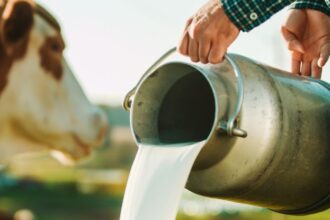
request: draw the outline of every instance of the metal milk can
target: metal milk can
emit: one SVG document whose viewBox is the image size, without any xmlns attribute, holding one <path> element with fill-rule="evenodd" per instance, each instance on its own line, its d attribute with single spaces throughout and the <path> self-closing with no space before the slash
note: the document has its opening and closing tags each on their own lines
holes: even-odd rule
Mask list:
<svg viewBox="0 0 330 220">
<path fill-rule="evenodd" d="M 225 61 L 217 65 L 206 65 L 193 63 L 177 54 L 173 48 L 157 61 L 146 73 L 135 88 L 128 93 L 124 103 L 126 109 L 130 108 L 131 128 L 137 143 L 170 143 L 207 141 L 195 162 L 186 186 L 191 191 L 201 195 L 264 207 L 286 214 L 306 214 L 320 211 L 330 208 L 330 85 L 324 81 L 294 75 L 259 63 L 242 56 L 231 54 L 227 55 Z"/>
</svg>

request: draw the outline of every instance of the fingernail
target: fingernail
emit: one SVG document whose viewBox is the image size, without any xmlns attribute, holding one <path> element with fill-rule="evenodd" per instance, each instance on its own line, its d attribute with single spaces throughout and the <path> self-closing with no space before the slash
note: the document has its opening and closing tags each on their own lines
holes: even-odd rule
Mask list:
<svg viewBox="0 0 330 220">
<path fill-rule="evenodd" d="M 194 62 L 198 62 L 200 60 L 198 58 L 190 57 L 191 61 Z"/>
<path fill-rule="evenodd" d="M 318 63 L 317 63 L 319 67 L 323 67 L 325 64 L 325 59 L 321 57 L 320 59 L 319 57 Z"/>
</svg>

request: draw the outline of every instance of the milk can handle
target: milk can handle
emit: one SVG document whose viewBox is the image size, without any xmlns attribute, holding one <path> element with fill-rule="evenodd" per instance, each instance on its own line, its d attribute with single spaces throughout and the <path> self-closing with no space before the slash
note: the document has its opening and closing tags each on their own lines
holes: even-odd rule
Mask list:
<svg viewBox="0 0 330 220">
<path fill-rule="evenodd" d="M 245 137 L 247 136 L 247 132 L 239 128 L 235 128 L 235 123 L 237 119 L 240 112 L 243 101 L 244 95 L 244 87 L 243 78 L 241 73 L 239 67 L 229 53 L 224 56 L 233 68 L 234 73 L 237 79 L 238 91 L 237 103 L 233 113 L 229 118 L 227 122 L 225 121 L 220 121 L 218 128 L 218 131 L 221 132 L 225 131 L 228 135 L 232 136 Z M 172 48 L 163 55 L 150 67 L 147 70 L 142 76 L 134 88 L 129 91 L 125 97 L 123 104 L 124 109 L 128 111 L 130 108 L 132 103 L 132 99 L 135 93 L 137 88 L 148 75 L 163 61 L 176 51 L 176 47 Z"/>
<path fill-rule="evenodd" d="M 243 137 L 243 138 L 247 137 L 247 133 L 246 131 L 239 128 L 235 127 L 235 123 L 237 120 L 240 113 L 243 102 L 244 96 L 244 86 L 243 77 L 242 75 L 239 67 L 235 61 L 231 56 L 233 56 L 229 54 L 226 54 L 225 57 L 229 63 L 232 67 L 237 80 L 237 94 L 238 92 L 237 98 L 237 102 L 233 113 L 229 117 L 228 121 L 220 121 L 218 129 L 219 132 L 225 131 L 228 135 L 233 136 Z"/>
</svg>

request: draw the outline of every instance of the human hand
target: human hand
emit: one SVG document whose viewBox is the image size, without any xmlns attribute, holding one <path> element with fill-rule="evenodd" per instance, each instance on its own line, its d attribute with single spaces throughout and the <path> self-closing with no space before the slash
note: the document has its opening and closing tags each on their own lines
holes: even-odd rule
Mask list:
<svg viewBox="0 0 330 220">
<path fill-rule="evenodd" d="M 307 76 L 312 76 L 316 78 L 321 78 L 322 70 L 328 59 L 330 54 L 330 17 L 323 13 L 316 10 L 308 9 L 292 9 L 289 14 L 288 17 L 282 27 L 282 34 L 288 45 L 288 48 L 291 52 L 291 69 L 292 73 Z"/>
<path fill-rule="evenodd" d="M 193 62 L 211 63 L 214 64 L 219 63 L 222 61 L 227 49 L 230 45 L 237 37 L 239 33 L 239 29 L 232 23 L 225 13 L 219 0 L 209 0 L 203 7 L 198 10 L 196 14 L 189 19 L 186 24 L 183 35 L 178 47 L 179 52 L 184 55 L 189 56 Z"/>
</svg>

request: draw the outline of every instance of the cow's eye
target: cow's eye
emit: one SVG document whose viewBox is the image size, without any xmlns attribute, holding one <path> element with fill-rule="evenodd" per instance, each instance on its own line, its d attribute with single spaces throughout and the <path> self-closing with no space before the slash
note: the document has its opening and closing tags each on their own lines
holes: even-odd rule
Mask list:
<svg viewBox="0 0 330 220">
<path fill-rule="evenodd" d="M 52 41 L 50 45 L 50 49 L 54 52 L 59 53 L 61 53 L 63 49 L 62 45 L 58 42 L 54 41 Z"/>
</svg>

